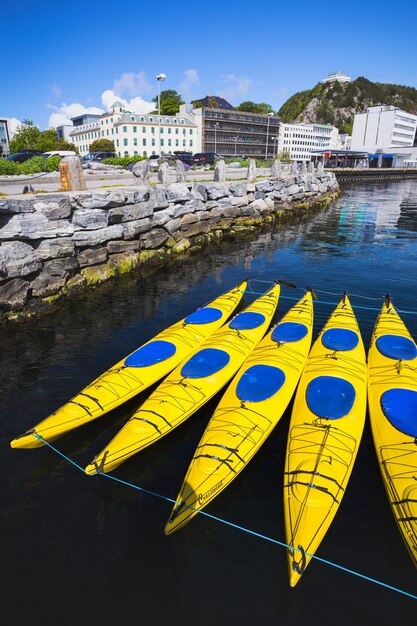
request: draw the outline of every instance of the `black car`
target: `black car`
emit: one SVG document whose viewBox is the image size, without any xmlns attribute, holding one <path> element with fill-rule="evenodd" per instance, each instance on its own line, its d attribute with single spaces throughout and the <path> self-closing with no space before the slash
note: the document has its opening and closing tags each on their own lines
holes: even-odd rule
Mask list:
<svg viewBox="0 0 417 626">
<path fill-rule="evenodd" d="M 181 160 L 184 163 L 190 166 L 194 165 L 194 157 L 191 152 L 183 151 L 175 151 L 174 154 L 174 158 Z"/>
<path fill-rule="evenodd" d="M 13 161 L 15 162 L 22 163 L 36 156 L 42 155 L 42 151 L 32 150 L 30 151 L 22 151 L 5 157 L 5 160 Z"/>
<path fill-rule="evenodd" d="M 83 156 L 82 158 L 82 162 L 84 163 L 93 161 L 98 162 L 100 162 L 105 159 L 113 158 L 117 158 L 117 156 L 116 152 L 106 152 L 102 151 L 104 152 L 93 152 Z"/>
<path fill-rule="evenodd" d="M 194 154 L 193 158 L 194 160 L 194 164 L 197 165 L 214 164 L 216 160 L 221 157 L 216 153 L 214 152 L 208 152 L 204 153 L 198 153 Z"/>
</svg>

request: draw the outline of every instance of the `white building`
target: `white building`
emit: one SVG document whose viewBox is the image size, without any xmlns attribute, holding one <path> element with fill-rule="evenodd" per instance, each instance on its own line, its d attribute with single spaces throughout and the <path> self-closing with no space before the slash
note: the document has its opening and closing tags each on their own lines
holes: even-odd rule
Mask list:
<svg viewBox="0 0 417 626">
<path fill-rule="evenodd" d="M 331 125 L 315 124 L 298 124 L 280 123 L 277 152 L 289 152 L 291 160 L 298 161 L 310 161 L 312 150 L 318 150 L 333 149 L 337 147 L 339 143 L 339 133 L 337 128 Z"/>
<path fill-rule="evenodd" d="M 7 118 L 0 118 L 0 145 L 2 149 L 1 152 L 2 155 L 5 156 L 9 154 L 10 131 L 9 132 L 8 122 Z"/>
<path fill-rule="evenodd" d="M 105 138 L 114 141 L 115 150 L 119 156 L 148 156 L 159 153 L 159 145 L 162 153 L 172 154 L 176 151 L 189 151 L 194 153 L 201 151 L 201 131 L 198 125 L 185 115 L 183 111 L 175 116 L 161 116 L 149 114 L 136 114 L 126 110 L 120 103 L 116 102 L 111 108 L 109 112 L 88 123 L 74 127 L 70 135 L 70 140 L 78 147 L 80 155 L 88 154 L 90 144 L 97 139 Z"/>
<path fill-rule="evenodd" d="M 344 83 L 349 82 L 351 82 L 351 77 L 343 74 L 339 71 L 328 74 L 323 80 L 322 78 L 321 83 L 335 82 L 336 81 Z"/>
<path fill-rule="evenodd" d="M 383 152 L 392 152 L 399 148 L 413 147 L 416 134 L 417 124 L 417 115 L 406 112 L 394 106 L 388 105 L 380 105 L 367 108 L 369 109 L 365 112 L 355 114 L 353 126 L 351 146 L 352 150 L 364 150 L 370 153 Z"/>
</svg>

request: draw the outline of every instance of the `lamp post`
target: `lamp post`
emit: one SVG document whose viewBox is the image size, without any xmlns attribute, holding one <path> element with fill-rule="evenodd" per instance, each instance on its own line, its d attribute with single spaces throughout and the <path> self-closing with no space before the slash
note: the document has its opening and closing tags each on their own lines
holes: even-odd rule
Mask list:
<svg viewBox="0 0 417 626">
<path fill-rule="evenodd" d="M 166 80 L 166 77 L 167 78 L 165 74 L 161 73 L 156 76 L 156 78 L 158 86 L 158 98 L 157 96 L 158 104 L 158 141 L 159 159 L 161 156 L 161 121 L 160 114 L 161 116 L 160 109 L 160 82 Z"/>
<path fill-rule="evenodd" d="M 233 137 L 234 143 L 234 155 L 236 158 L 237 154 L 237 146 L 238 136 L 234 136 L 236 137 Z"/>
<path fill-rule="evenodd" d="M 273 157 L 275 160 L 275 152 L 277 137 L 273 136 L 275 137 L 271 137 L 271 139 L 273 143 Z"/>
<path fill-rule="evenodd" d="M 268 144 L 269 129 L 270 119 L 274 114 L 272 112 L 267 114 L 268 118 L 267 122 L 266 141 L 265 156 L 265 160 L 267 160 Z"/>
<path fill-rule="evenodd" d="M 217 130 L 219 126 L 219 122 L 214 122 L 213 127 L 214 125 L 214 152 L 217 153 Z"/>
</svg>

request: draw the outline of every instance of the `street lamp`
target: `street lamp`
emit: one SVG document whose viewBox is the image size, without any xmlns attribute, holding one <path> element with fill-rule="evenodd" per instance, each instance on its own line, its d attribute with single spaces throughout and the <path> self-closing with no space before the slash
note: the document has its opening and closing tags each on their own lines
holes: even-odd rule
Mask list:
<svg viewBox="0 0 417 626">
<path fill-rule="evenodd" d="M 273 158 L 275 158 L 275 145 L 276 137 L 274 136 L 275 137 L 271 137 L 271 139 L 273 143 Z"/>
<path fill-rule="evenodd" d="M 268 118 L 267 122 L 266 141 L 265 156 L 265 160 L 267 160 L 268 145 L 268 141 L 269 129 L 270 119 L 274 114 L 275 113 L 271 112 L 267 114 Z"/>
<path fill-rule="evenodd" d="M 156 76 L 156 78 L 158 86 L 158 98 L 157 96 L 158 104 L 158 133 L 159 153 L 159 159 L 161 156 L 161 125 L 160 98 L 160 82 L 166 80 L 167 76 L 165 74 L 161 73 Z"/>
<path fill-rule="evenodd" d="M 234 143 L 234 155 L 236 158 L 237 154 L 237 146 L 238 136 L 234 136 L 236 137 L 233 137 Z"/>
<path fill-rule="evenodd" d="M 217 130 L 219 126 L 219 122 L 214 122 L 213 127 L 214 125 L 214 152 L 217 153 Z"/>
</svg>

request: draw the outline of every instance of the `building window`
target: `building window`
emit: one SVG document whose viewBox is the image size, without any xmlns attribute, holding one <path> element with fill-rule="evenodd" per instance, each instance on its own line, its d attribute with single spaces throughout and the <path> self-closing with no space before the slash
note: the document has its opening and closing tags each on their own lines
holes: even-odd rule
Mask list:
<svg viewBox="0 0 417 626">
<path fill-rule="evenodd" d="M 152 123 L 153 122 L 153 118 L 151 117 L 149 117 L 149 121 Z"/>
<path fill-rule="evenodd" d="M 125 132 L 126 134 L 127 130 L 127 126 L 123 126 L 123 132 Z"/>
<path fill-rule="evenodd" d="M 106 133 L 108 137 L 109 134 L 109 129 L 106 129 Z"/>
<path fill-rule="evenodd" d="M 152 138 L 151 143 L 152 146 L 155 146 L 155 140 L 156 139 Z"/>
<path fill-rule="evenodd" d="M 170 139 L 168 139 L 168 146 L 171 146 L 172 144 L 172 140 Z"/>
<path fill-rule="evenodd" d="M 143 138 L 142 143 L 143 141 L 143 146 L 146 146 L 146 138 Z"/>
<path fill-rule="evenodd" d="M 138 145 L 137 140 L 137 138 L 134 138 L 133 141 L 133 145 L 136 146 Z"/>
<path fill-rule="evenodd" d="M 173 120 L 174 123 L 177 123 L 177 119 L 175 117 Z"/>
<path fill-rule="evenodd" d="M 115 130 L 116 134 L 118 134 L 118 128 L 117 126 Z"/>
<path fill-rule="evenodd" d="M 170 124 L 168 123 L 170 123 L 170 119 L 168 118 L 166 118 L 166 123 Z"/>
<path fill-rule="evenodd" d="M 182 143 L 183 147 L 187 146 L 186 145 L 186 140 L 184 139 Z"/>
<path fill-rule="evenodd" d="M 190 135 L 194 134 L 193 133 L 193 129 L 191 128 L 189 132 Z"/>
<path fill-rule="evenodd" d="M 193 145 L 193 140 L 190 140 L 189 143 L 190 147 L 194 146 Z"/>
<path fill-rule="evenodd" d="M 151 131 L 153 135 L 155 132 L 155 127 L 151 127 Z"/>
<path fill-rule="evenodd" d="M 178 134 L 179 133 L 179 129 L 177 127 L 175 130 L 175 134 Z"/>
<path fill-rule="evenodd" d="M 145 151 L 147 150 L 143 151 L 143 156 L 147 156 L 147 151 Z"/>
<path fill-rule="evenodd" d="M 162 126 L 160 129 L 161 134 L 165 133 L 164 132 L 164 128 Z"/>
<path fill-rule="evenodd" d="M 143 123 L 145 121 L 144 118 L 145 117 L 141 117 L 140 119 Z"/>
<path fill-rule="evenodd" d="M 138 156 L 138 152 L 136 151 L 134 151 L 134 156 Z"/>
<path fill-rule="evenodd" d="M 146 131 L 146 127 L 143 126 L 142 128 L 142 132 L 145 133 Z"/>
<path fill-rule="evenodd" d="M 171 134 L 171 127 L 168 127 L 168 131 L 167 129 L 168 134 Z"/>
<path fill-rule="evenodd" d="M 119 141 L 120 140 L 116 139 L 116 146 L 119 147 Z"/>
<path fill-rule="evenodd" d="M 124 154 L 125 157 L 128 157 L 129 155 L 128 151 L 125 151 Z"/>
<path fill-rule="evenodd" d="M 161 146 L 164 146 L 164 139 L 162 139 L 160 140 Z"/>
<path fill-rule="evenodd" d="M 178 148 L 179 144 L 179 140 L 177 138 L 175 141 L 175 144 Z"/>
<path fill-rule="evenodd" d="M 126 138 L 124 138 L 123 143 L 124 146 L 128 146 L 128 139 Z"/>
<path fill-rule="evenodd" d="M 133 126 L 133 132 L 136 133 L 137 131 L 137 126 Z"/>
</svg>

